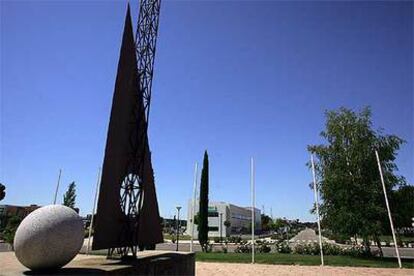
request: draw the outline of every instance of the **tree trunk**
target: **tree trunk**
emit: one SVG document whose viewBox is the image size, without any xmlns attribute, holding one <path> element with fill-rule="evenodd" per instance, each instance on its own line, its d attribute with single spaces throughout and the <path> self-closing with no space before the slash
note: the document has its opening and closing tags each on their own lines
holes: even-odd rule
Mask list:
<svg viewBox="0 0 414 276">
<path fill-rule="evenodd" d="M 369 238 L 368 237 L 364 237 L 363 240 L 364 251 L 366 255 L 370 255 L 371 253 L 370 249 L 370 245 Z"/>
<path fill-rule="evenodd" d="M 377 245 L 379 249 L 380 257 L 383 258 L 383 253 L 382 249 L 381 242 L 378 236 L 375 236 L 374 238 Z"/>
</svg>

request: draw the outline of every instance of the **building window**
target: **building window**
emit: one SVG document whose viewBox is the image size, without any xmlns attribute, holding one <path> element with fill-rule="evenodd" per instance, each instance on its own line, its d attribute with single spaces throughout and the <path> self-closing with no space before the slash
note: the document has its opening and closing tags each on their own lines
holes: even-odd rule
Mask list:
<svg viewBox="0 0 414 276">
<path fill-rule="evenodd" d="M 251 220 L 251 217 L 242 215 L 240 214 L 233 214 L 232 217 L 233 219 L 244 220 Z"/>
<path fill-rule="evenodd" d="M 218 231 L 218 227 L 208 227 L 208 231 Z"/>
<path fill-rule="evenodd" d="M 219 215 L 219 213 L 218 212 L 210 211 L 208 213 L 208 217 L 218 217 Z"/>
</svg>

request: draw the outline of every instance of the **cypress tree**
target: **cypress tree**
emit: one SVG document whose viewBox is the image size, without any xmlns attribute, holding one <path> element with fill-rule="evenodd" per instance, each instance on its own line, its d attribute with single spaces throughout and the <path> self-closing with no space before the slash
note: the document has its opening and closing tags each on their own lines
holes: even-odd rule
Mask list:
<svg viewBox="0 0 414 276">
<path fill-rule="evenodd" d="M 2 184 L 0 182 L 0 202 L 3 198 L 4 200 L 4 198 L 6 194 L 5 189 L 6 187 Z"/>
<path fill-rule="evenodd" d="M 204 252 L 207 251 L 208 233 L 208 204 L 209 174 L 209 170 L 208 155 L 206 150 L 204 154 L 203 166 L 201 176 L 200 192 L 199 207 L 199 214 L 198 235 L 198 239 L 201 246 Z"/>
<path fill-rule="evenodd" d="M 70 183 L 68 189 L 64 195 L 63 200 L 63 205 L 69 207 L 73 209 L 75 209 L 76 191 L 76 187 L 75 182 L 71 182 L 73 183 Z"/>
</svg>

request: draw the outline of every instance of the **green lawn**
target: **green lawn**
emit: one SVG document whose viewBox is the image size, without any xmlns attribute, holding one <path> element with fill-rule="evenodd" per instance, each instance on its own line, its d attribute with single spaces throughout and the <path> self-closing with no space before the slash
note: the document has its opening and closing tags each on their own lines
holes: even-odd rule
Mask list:
<svg viewBox="0 0 414 276">
<path fill-rule="evenodd" d="M 398 268 L 398 264 L 396 260 L 387 258 L 383 259 L 373 258 L 359 258 L 347 256 L 324 256 L 325 265 L 338 266 L 348 266 L 371 267 Z M 256 254 L 255 259 L 256 263 L 267 264 L 303 265 L 320 265 L 320 257 L 311 255 L 288 254 L 268 253 Z M 211 262 L 247 263 L 251 263 L 251 254 L 235 253 L 208 253 L 196 252 L 196 261 Z M 414 261 L 403 260 L 403 268 L 414 268 Z"/>
</svg>

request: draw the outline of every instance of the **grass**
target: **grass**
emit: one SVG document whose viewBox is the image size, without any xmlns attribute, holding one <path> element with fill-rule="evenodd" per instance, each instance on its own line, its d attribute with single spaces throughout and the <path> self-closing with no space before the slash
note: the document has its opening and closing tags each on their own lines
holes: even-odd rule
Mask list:
<svg viewBox="0 0 414 276">
<path fill-rule="evenodd" d="M 324 256 L 325 265 L 334 266 L 343 266 L 366 267 L 397 268 L 398 266 L 396 259 L 392 259 L 386 258 L 382 259 L 371 257 L 373 258 L 360 258 L 348 256 Z M 261 253 L 255 255 L 255 262 L 261 264 L 270 264 L 293 265 L 320 265 L 320 257 L 313 255 L 286 254 L 272 253 L 266 253 L 260 254 Z M 210 253 L 196 252 L 196 261 L 211 262 L 245 263 L 251 263 L 251 254 L 247 253 Z M 414 260 L 403 260 L 403 268 L 414 268 Z"/>
</svg>

